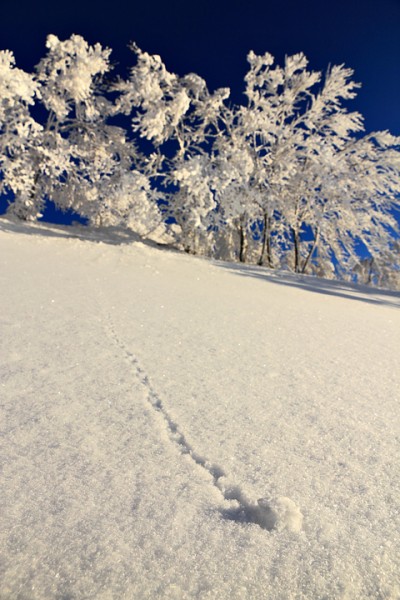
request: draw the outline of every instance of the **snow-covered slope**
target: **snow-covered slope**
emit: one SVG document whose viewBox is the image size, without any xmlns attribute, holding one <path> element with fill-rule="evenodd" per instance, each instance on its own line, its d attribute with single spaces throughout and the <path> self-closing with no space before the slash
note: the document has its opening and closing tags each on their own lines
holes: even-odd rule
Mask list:
<svg viewBox="0 0 400 600">
<path fill-rule="evenodd" d="M 397 294 L 198 259 L 129 240 L 117 232 L 86 235 L 85 230 L 17 224 L 0 219 L 1 480 L 0 547 L 1 557 L 0 599 L 201 599 L 395 599 L 400 597 L 399 363 L 400 298 Z"/>
</svg>

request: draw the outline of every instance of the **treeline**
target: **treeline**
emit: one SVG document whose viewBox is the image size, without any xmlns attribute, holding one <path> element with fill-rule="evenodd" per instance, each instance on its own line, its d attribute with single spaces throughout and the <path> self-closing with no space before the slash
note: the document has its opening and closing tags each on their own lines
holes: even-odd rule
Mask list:
<svg viewBox="0 0 400 600">
<path fill-rule="evenodd" d="M 47 40 L 47 53 L 31 74 L 17 68 L 11 51 L 0 51 L 0 192 L 9 198 L 9 212 L 29 221 L 39 218 L 48 199 L 63 211 L 71 210 L 86 218 L 90 226 L 125 226 L 145 237 L 164 233 L 188 252 L 330 277 L 336 277 L 400 288 L 399 249 L 399 224 L 395 217 L 400 208 L 400 139 L 385 131 L 365 134 L 362 115 L 348 110 L 348 101 L 354 98 L 359 85 L 351 80 L 354 71 L 341 65 L 330 68 L 325 75 L 308 70 L 307 58 L 302 54 L 287 57 L 283 66 L 276 65 L 271 55 L 248 54 L 249 69 L 245 77 L 245 105 L 230 104 L 227 87 L 210 93 L 204 80 L 193 73 L 181 77 L 168 71 L 159 56 L 151 55 L 132 45 L 134 64 L 127 78 L 113 77 L 109 49 L 90 45 L 77 34 L 64 42 L 51 34 Z"/>
</svg>

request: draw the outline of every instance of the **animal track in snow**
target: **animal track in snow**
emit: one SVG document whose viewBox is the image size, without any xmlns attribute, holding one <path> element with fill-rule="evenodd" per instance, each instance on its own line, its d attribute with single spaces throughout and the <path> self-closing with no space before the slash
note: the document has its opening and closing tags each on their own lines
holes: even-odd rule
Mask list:
<svg viewBox="0 0 400 600">
<path fill-rule="evenodd" d="M 177 424 L 170 415 L 161 399 L 152 386 L 147 375 L 136 357 L 119 339 L 109 319 L 109 332 L 114 342 L 123 352 L 135 370 L 137 377 L 146 390 L 147 401 L 151 405 L 152 409 L 162 416 L 170 439 L 178 446 L 182 454 L 188 455 L 196 465 L 202 468 L 211 476 L 213 485 L 217 488 L 224 500 L 232 503 L 231 507 L 222 509 L 221 513 L 223 518 L 240 523 L 253 523 L 268 531 L 286 528 L 297 533 L 301 529 L 303 516 L 293 501 L 285 497 L 279 497 L 275 499 L 264 497 L 252 502 L 237 485 L 228 485 L 227 477 L 223 469 L 217 465 L 212 463 L 194 450 Z"/>
</svg>

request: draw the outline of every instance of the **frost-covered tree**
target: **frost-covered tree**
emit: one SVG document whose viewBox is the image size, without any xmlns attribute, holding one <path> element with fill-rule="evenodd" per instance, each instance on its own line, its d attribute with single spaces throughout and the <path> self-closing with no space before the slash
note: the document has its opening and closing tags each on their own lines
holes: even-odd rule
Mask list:
<svg viewBox="0 0 400 600">
<path fill-rule="evenodd" d="M 91 46 L 80 36 L 74 35 L 62 42 L 54 34 L 47 37 L 47 55 L 37 64 L 35 76 L 31 76 L 21 72 L 17 73 L 28 92 L 20 84 L 22 100 L 13 114 L 21 121 L 23 115 L 27 136 L 20 138 L 18 150 L 13 152 L 14 164 L 18 165 L 18 187 L 7 186 L 16 194 L 10 210 L 24 218 L 35 218 L 40 215 L 46 199 L 51 199 L 60 210 L 70 209 L 87 218 L 91 225 L 122 224 L 139 230 L 154 229 L 155 221 L 159 222 L 159 213 L 146 173 L 138 171 L 148 160 L 140 154 L 124 128 L 112 124 L 114 117 L 119 113 L 115 103 L 109 99 L 108 89 L 102 78 L 111 70 L 109 49 L 104 49 L 98 44 Z M 29 115 L 27 104 L 32 104 L 34 93 L 46 111 L 46 119 L 43 126 L 36 125 Z M 146 223 L 133 223 L 135 213 L 138 219 L 146 217 Z M 25 179 L 29 183 L 20 190 Z"/>
<path fill-rule="evenodd" d="M 320 92 L 315 91 L 321 80 L 321 74 L 307 71 L 308 61 L 302 53 L 286 58 L 284 66 L 274 65 L 274 58 L 269 54 L 258 56 L 251 52 L 248 57 L 250 68 L 245 78 L 248 103 L 241 111 L 239 126 L 256 159 L 257 174 L 252 180 L 261 192 L 259 204 L 261 216 L 261 249 L 259 264 L 266 264 L 271 267 L 279 265 L 282 254 L 293 253 L 293 270 L 301 270 L 300 244 L 301 240 L 301 231 L 306 223 L 309 228 L 313 196 L 319 185 L 317 179 L 320 172 L 319 141 L 323 138 L 326 147 L 330 136 L 347 136 L 349 130 L 356 131 L 361 127 L 360 116 L 356 113 L 349 114 L 340 107 L 340 100 L 353 97 L 356 84 L 348 80 L 352 72 L 341 67 L 334 67 L 328 75 Z M 339 110 L 342 114 L 342 119 L 336 118 Z"/>
<path fill-rule="evenodd" d="M 53 200 L 60 209 L 75 209 L 76 181 L 87 182 L 90 178 L 90 173 L 100 168 L 105 172 L 108 168 L 105 149 L 97 135 L 99 122 L 104 123 L 104 102 L 99 101 L 96 92 L 96 79 L 109 69 L 109 50 L 102 50 L 99 44 L 91 48 L 82 37 L 74 35 L 68 40 L 63 42 L 53 35 L 47 37 L 47 55 L 37 64 L 35 76 L 19 73 L 20 80 L 31 81 L 37 102 L 39 99 L 47 114 L 45 122 L 42 126 L 33 126 L 29 112 L 25 109 L 25 122 L 31 124 L 26 129 L 27 135 L 21 138 L 18 153 L 14 151 L 14 160 L 24 164 L 24 174 L 28 172 L 29 186 L 22 190 L 9 186 L 16 196 L 10 210 L 24 218 L 33 219 L 40 215 L 46 198 Z M 87 160 L 88 150 L 86 139 L 94 151 L 90 153 L 90 160 Z M 26 179 L 19 174 L 19 181 Z M 96 144 L 91 142 L 96 136 Z"/>
<path fill-rule="evenodd" d="M 320 258 L 334 257 L 340 268 L 345 270 L 358 260 L 359 248 L 361 243 L 372 258 L 377 257 L 388 249 L 393 239 L 393 233 L 398 225 L 393 213 L 398 201 L 400 190 L 400 155 L 396 148 L 396 138 L 385 132 L 378 132 L 348 141 L 330 157 L 329 161 L 320 171 L 320 186 L 317 190 L 314 208 L 312 212 L 313 238 L 310 253 L 304 262 L 302 271 L 305 271 L 314 251 L 318 251 Z"/>
<path fill-rule="evenodd" d="M 214 164 L 213 177 L 216 199 L 218 206 L 217 230 L 224 233 L 225 241 L 231 257 L 235 257 L 241 262 L 248 260 L 249 240 L 251 238 L 250 227 L 262 217 L 260 206 L 262 199 L 262 191 L 258 179 L 259 174 L 256 154 L 246 138 L 240 126 L 240 109 L 234 108 L 224 111 L 224 120 L 225 130 L 215 141 L 213 151 L 213 160 Z"/>
<path fill-rule="evenodd" d="M 85 216 L 90 216 L 91 209 L 85 205 L 90 205 L 90 194 L 86 194 L 86 201 L 82 201 L 86 188 L 92 186 L 104 176 L 108 176 L 113 170 L 114 144 L 123 145 L 124 133 L 107 126 L 106 121 L 113 109 L 99 89 L 102 76 L 110 70 L 109 56 L 111 51 L 103 48 L 98 44 L 91 46 L 80 36 L 74 35 L 63 42 L 53 35 L 49 35 L 46 42 L 47 54 L 36 67 L 36 79 L 40 86 L 41 101 L 47 111 L 47 118 L 39 152 L 30 159 L 35 164 L 37 172 L 36 196 L 39 203 L 47 197 L 54 201 L 57 206 L 63 210 L 71 209 Z"/>
<path fill-rule="evenodd" d="M 30 116 L 29 106 L 33 105 L 38 94 L 38 85 L 32 76 L 15 67 L 15 60 L 13 54 L 9 51 L 1 51 L 0 56 L 0 172 L 2 176 L 0 183 L 0 193 L 12 193 L 18 201 L 11 205 L 17 215 L 23 217 L 36 216 L 38 211 L 34 205 L 33 197 L 36 180 L 36 169 L 27 156 L 40 143 L 43 127 Z"/>
<path fill-rule="evenodd" d="M 165 209 L 166 216 L 180 228 L 180 240 L 186 251 L 197 252 L 199 238 L 205 235 L 209 226 L 208 217 L 215 207 L 211 173 L 210 142 L 218 131 L 220 116 L 224 101 L 229 96 L 229 90 L 225 88 L 217 90 L 212 94 L 208 91 L 205 81 L 197 75 L 189 74 L 182 77 L 168 71 L 160 57 L 142 51 L 135 45 L 131 45 L 138 61 L 132 69 L 128 79 L 119 81 L 116 88 L 120 95 L 118 102 L 119 110 L 125 114 L 132 116 L 132 131 L 151 142 L 158 157 L 157 168 L 152 177 L 166 186 L 175 186 L 176 193 L 164 196 L 168 199 Z"/>
<path fill-rule="evenodd" d="M 323 270 L 329 274 L 335 264 L 345 268 L 353 259 L 360 241 L 373 252 L 372 239 L 377 253 L 388 244 L 391 230 L 397 225 L 391 213 L 399 190 L 398 141 L 384 132 L 359 138 L 363 125 L 361 114 L 347 111 L 344 102 L 355 97 L 358 85 L 351 80 L 353 71 L 342 66 L 333 67 L 322 82 L 321 74 L 307 71 L 307 59 L 301 54 L 286 58 L 284 66 L 275 65 L 272 55 L 258 56 L 251 52 L 248 57 L 250 67 L 245 79 L 248 104 L 225 113 L 226 123 L 225 135 L 220 136 L 215 143 L 220 180 L 216 187 L 223 209 L 230 218 L 239 222 L 242 231 L 250 231 L 253 236 L 259 231 L 261 246 L 259 264 L 288 267 L 298 272 Z M 246 258 L 241 244 L 240 259 Z"/>
</svg>

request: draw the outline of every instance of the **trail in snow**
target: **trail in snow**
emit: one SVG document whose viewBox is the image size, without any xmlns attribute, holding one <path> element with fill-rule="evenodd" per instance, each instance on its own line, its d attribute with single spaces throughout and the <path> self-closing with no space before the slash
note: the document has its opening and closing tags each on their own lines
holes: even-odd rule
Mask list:
<svg viewBox="0 0 400 600">
<path fill-rule="evenodd" d="M 122 350 L 127 360 L 134 369 L 135 375 L 145 389 L 148 403 L 162 418 L 170 439 L 178 446 L 181 453 L 190 457 L 195 464 L 205 470 L 212 477 L 212 483 L 221 494 L 223 500 L 236 502 L 233 506 L 227 509 L 222 509 L 221 513 L 224 518 L 240 523 L 253 523 L 270 532 L 274 528 L 287 528 L 293 531 L 297 531 L 301 529 L 303 517 L 300 511 L 293 501 L 285 497 L 274 499 L 266 497 L 257 499 L 256 503 L 249 500 L 238 485 L 225 485 L 227 475 L 223 469 L 195 451 L 178 425 L 168 412 L 162 400 L 157 393 L 151 383 L 148 376 L 140 364 L 138 359 L 125 345 L 117 335 L 110 315 L 108 315 L 108 333 L 114 344 Z"/>
</svg>

